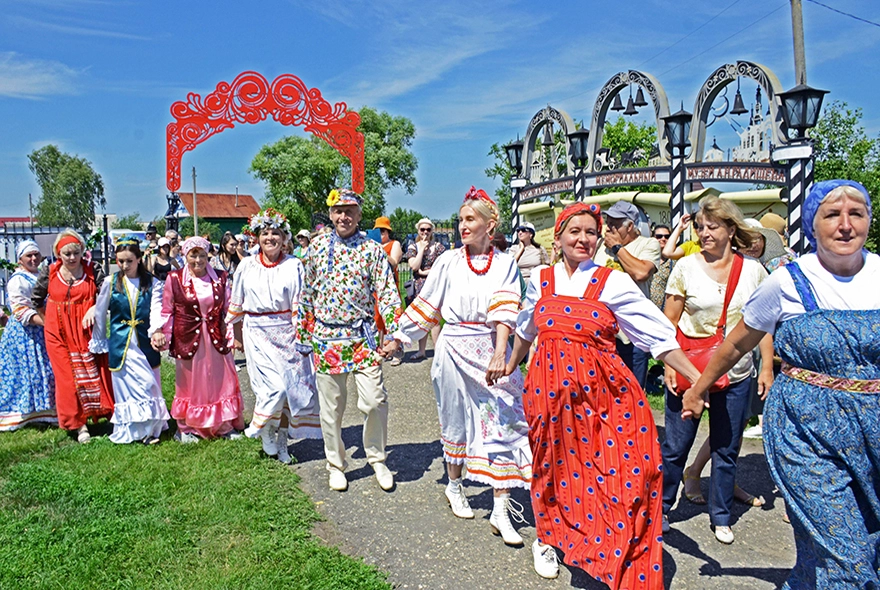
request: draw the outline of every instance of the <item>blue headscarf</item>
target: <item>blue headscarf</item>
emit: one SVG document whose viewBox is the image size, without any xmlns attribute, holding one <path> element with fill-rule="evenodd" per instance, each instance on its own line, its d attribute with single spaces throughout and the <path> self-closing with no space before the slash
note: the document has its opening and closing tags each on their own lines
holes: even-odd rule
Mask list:
<svg viewBox="0 0 880 590">
<path fill-rule="evenodd" d="M 872 216 L 871 199 L 865 187 L 861 184 L 855 181 L 840 179 L 823 181 L 813 184 L 803 203 L 802 229 L 807 240 L 815 251 L 816 245 L 816 241 L 813 232 L 813 225 L 815 216 L 821 204 L 828 194 L 835 189 L 842 186 L 848 186 L 856 189 L 864 196 L 868 214 L 869 222 Z"/>
</svg>

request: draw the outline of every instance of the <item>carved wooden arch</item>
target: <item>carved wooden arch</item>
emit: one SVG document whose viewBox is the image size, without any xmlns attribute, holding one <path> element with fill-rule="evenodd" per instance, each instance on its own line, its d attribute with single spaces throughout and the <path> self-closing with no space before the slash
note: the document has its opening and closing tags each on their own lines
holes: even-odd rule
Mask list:
<svg viewBox="0 0 880 590">
<path fill-rule="evenodd" d="M 715 70 L 704 83 L 699 92 L 694 106 L 690 137 L 693 148 L 687 161 L 702 161 L 705 145 L 707 122 L 715 99 L 724 88 L 740 77 L 754 79 L 763 89 L 771 112 L 773 143 L 778 145 L 787 143 L 787 138 L 782 129 L 783 123 L 777 96 L 783 89 L 776 75 L 767 67 L 754 62 L 739 61 L 723 65 Z"/>
<path fill-rule="evenodd" d="M 665 150 L 666 142 L 663 117 L 669 115 L 669 108 L 668 101 L 664 88 L 654 76 L 640 71 L 630 70 L 626 72 L 620 72 L 609 79 L 600 91 L 594 104 L 588 146 L 589 169 L 593 170 L 594 156 L 601 147 L 607 113 L 616 94 L 625 87 L 631 84 L 636 84 L 644 90 L 654 108 L 660 155 L 664 162 L 668 162 L 668 158 Z"/>
<path fill-rule="evenodd" d="M 271 115 L 274 120 L 284 125 L 302 126 L 307 131 L 323 139 L 351 162 L 352 188 L 357 194 L 364 191 L 364 137 L 357 129 L 361 119 L 357 112 L 348 110 L 345 102 L 339 102 L 331 105 L 316 88 L 309 88 L 296 76 L 289 74 L 280 75 L 270 84 L 264 75 L 248 70 L 238 75 L 232 83 L 220 82 L 214 91 L 203 98 L 197 93 L 188 93 L 186 102 L 178 101 L 171 105 L 171 114 L 175 120 L 166 127 L 166 185 L 171 192 L 179 191 L 181 181 L 181 159 L 184 154 L 214 135 L 241 123 L 253 124 L 261 122 Z"/>
<path fill-rule="evenodd" d="M 559 125 L 566 137 L 565 141 L 566 147 L 565 160 L 567 168 L 567 176 L 572 176 L 575 172 L 569 157 L 570 148 L 568 134 L 576 130 L 576 126 L 572 118 L 564 111 L 556 109 L 548 105 L 533 116 L 527 128 L 526 134 L 523 140 L 523 153 L 521 158 L 523 169 L 522 175 L 528 179 L 529 169 L 537 140 L 544 127 L 552 123 Z M 552 170 L 554 175 L 556 170 L 554 166 Z M 554 179 L 556 176 L 551 175 Z"/>
</svg>

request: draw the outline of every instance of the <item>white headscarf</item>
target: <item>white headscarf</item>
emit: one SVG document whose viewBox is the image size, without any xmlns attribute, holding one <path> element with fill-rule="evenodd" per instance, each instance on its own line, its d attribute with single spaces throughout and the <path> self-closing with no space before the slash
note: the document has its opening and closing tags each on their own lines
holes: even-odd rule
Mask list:
<svg viewBox="0 0 880 590">
<path fill-rule="evenodd" d="M 34 251 L 40 252 L 39 246 L 35 241 L 31 240 L 26 240 L 19 243 L 16 249 L 16 259 L 20 260 L 22 256 L 23 256 Z"/>
</svg>

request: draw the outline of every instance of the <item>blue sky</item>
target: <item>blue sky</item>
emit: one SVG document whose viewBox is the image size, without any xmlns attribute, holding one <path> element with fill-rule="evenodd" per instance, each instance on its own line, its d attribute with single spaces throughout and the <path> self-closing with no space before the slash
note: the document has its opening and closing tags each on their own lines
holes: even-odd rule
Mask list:
<svg viewBox="0 0 880 590">
<path fill-rule="evenodd" d="M 194 91 L 204 96 L 245 69 L 258 71 L 271 80 L 282 73 L 293 73 L 332 102 L 343 101 L 353 108 L 367 105 L 412 119 L 417 128 L 418 188 L 413 196 L 395 190 L 388 197 L 388 210 L 401 205 L 435 217 L 449 217 L 470 185 L 495 188 L 484 174 L 489 146 L 523 133 L 532 115 L 548 103 L 586 121 L 600 87 L 619 70 L 638 69 L 655 75 L 665 88 L 674 111 L 682 100 L 689 111 L 704 80 L 717 66 L 740 59 L 762 62 L 776 73 L 785 89 L 794 86 L 789 0 L 683 0 L 518 2 L 337 0 L 311 2 L 274 0 L 256 3 L 112 0 L 0 0 L 0 216 L 28 215 L 27 193 L 40 194 L 26 161 L 27 153 L 50 142 L 90 160 L 104 179 L 109 213 L 140 212 L 146 220 L 165 212 L 165 132 L 171 103 Z M 832 91 L 827 100 L 839 99 L 864 109 L 864 124 L 873 136 L 880 130 L 878 61 L 880 29 L 845 17 L 804 0 L 808 83 Z M 269 121 L 225 131 L 183 156 L 183 191 L 191 190 L 190 169 L 197 166 L 199 192 L 240 192 L 262 197 L 264 188 L 246 170 L 261 145 L 300 131 Z M 880 3 L 861 0 L 822 0 L 836 8 L 880 23 Z M 755 86 L 743 84 L 743 95 L 749 105 Z"/>
</svg>

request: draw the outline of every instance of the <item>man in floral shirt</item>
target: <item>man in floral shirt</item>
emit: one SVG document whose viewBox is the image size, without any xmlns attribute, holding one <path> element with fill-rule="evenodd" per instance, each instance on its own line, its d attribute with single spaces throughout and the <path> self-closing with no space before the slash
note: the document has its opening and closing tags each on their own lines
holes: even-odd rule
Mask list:
<svg viewBox="0 0 880 590">
<path fill-rule="evenodd" d="M 383 360 L 374 319 L 374 307 L 377 302 L 389 335 L 395 331 L 402 311 L 400 298 L 387 257 L 379 243 L 365 237 L 357 228 L 361 218 L 361 197 L 348 189 L 332 190 L 327 200 L 334 232 L 321 234 L 312 241 L 305 259 L 304 286 L 300 301 L 302 321 L 299 325 L 298 335 L 302 352 L 314 350 L 320 401 L 320 413 L 330 488 L 339 491 L 347 490 L 345 450 L 341 433 L 343 413 L 346 406 L 348 373 L 353 373 L 358 393 L 358 407 L 365 416 L 363 435 L 364 449 L 381 489 L 388 490 L 394 486 L 393 476 L 385 465 L 388 409 L 381 364 Z"/>
</svg>

